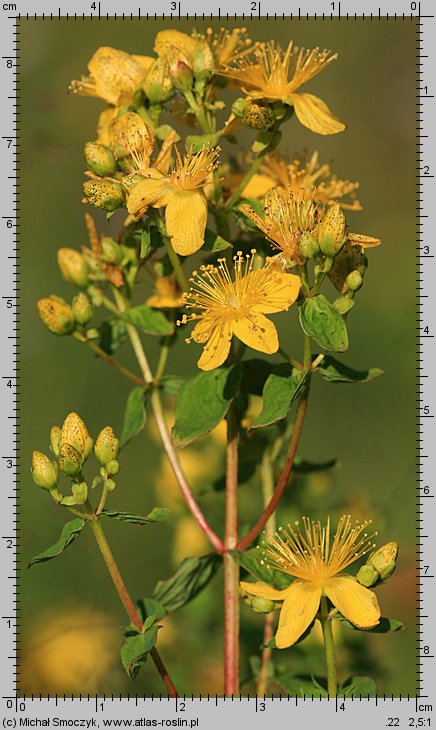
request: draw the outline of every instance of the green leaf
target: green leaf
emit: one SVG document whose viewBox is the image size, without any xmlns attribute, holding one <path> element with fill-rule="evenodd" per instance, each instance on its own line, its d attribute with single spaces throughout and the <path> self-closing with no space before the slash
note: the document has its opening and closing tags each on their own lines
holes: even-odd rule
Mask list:
<svg viewBox="0 0 436 730">
<path fill-rule="evenodd" d="M 345 321 L 335 308 L 330 304 L 324 295 L 319 294 L 314 297 L 306 299 L 299 311 L 299 316 L 301 325 L 305 333 L 309 335 L 322 347 L 327 350 L 337 351 L 341 352 L 347 350 L 348 346 L 348 336 Z"/>
<path fill-rule="evenodd" d="M 337 613 L 332 614 L 332 618 L 340 621 L 343 626 L 349 629 L 357 631 L 362 631 L 366 633 L 387 633 L 405 630 L 405 626 L 401 621 L 385 617 L 381 617 L 379 623 L 374 627 L 370 629 L 363 629 L 359 628 L 346 619 L 341 613 L 337 612 Z"/>
<path fill-rule="evenodd" d="M 137 633 L 127 636 L 121 648 L 121 658 L 124 668 L 131 679 L 135 678 L 146 661 L 149 653 L 155 644 L 157 639 L 158 626 L 153 626 L 143 633 Z"/>
<path fill-rule="evenodd" d="M 232 401 L 238 393 L 241 376 L 241 366 L 239 364 L 229 367 L 203 372 L 186 381 L 180 390 L 176 405 L 176 418 L 172 433 L 173 444 L 178 447 L 184 447 L 208 433 L 219 424 L 225 416 Z"/>
<path fill-rule="evenodd" d="M 259 581 L 264 582 L 276 588 L 281 589 L 289 587 L 290 582 L 286 575 L 280 571 L 268 568 L 261 563 L 262 556 L 257 548 L 251 548 L 243 552 L 236 550 L 229 551 L 242 568 Z"/>
<path fill-rule="evenodd" d="M 138 606 L 142 620 L 145 621 L 150 617 L 154 617 L 155 621 L 159 621 L 166 616 L 167 612 L 164 606 L 158 601 L 152 598 L 144 598 L 137 601 Z"/>
<path fill-rule="evenodd" d="M 140 247 L 139 259 L 145 259 L 150 252 L 152 247 L 151 244 L 151 236 L 150 231 L 151 221 L 150 219 L 146 219 L 144 226 L 141 232 Z"/>
<path fill-rule="evenodd" d="M 123 446 L 136 435 L 143 430 L 146 420 L 146 414 L 144 401 L 145 395 L 144 389 L 140 387 L 135 387 L 129 394 L 127 401 L 121 438 L 121 446 Z"/>
<path fill-rule="evenodd" d="M 320 373 L 323 378 L 329 382 L 336 383 L 365 383 L 384 375 L 384 371 L 378 368 L 372 368 L 361 371 L 355 370 L 327 354 L 321 363 L 317 367 L 315 371 Z"/>
<path fill-rule="evenodd" d="M 284 673 L 278 675 L 276 679 L 288 692 L 292 696 L 301 697 L 328 698 L 328 692 L 314 677 L 302 676 L 295 676 L 290 673 Z"/>
<path fill-rule="evenodd" d="M 351 697 L 376 697 L 377 691 L 375 680 L 367 676 L 352 676 L 338 691 L 338 696 Z"/>
<path fill-rule="evenodd" d="M 179 393 L 182 386 L 186 379 L 182 376 L 176 375 L 168 375 L 162 377 L 159 381 L 159 386 L 163 391 L 165 393 L 170 396 L 177 396 Z"/>
<path fill-rule="evenodd" d="M 196 558 L 186 558 L 178 567 L 176 571 L 170 578 L 158 582 L 153 592 L 153 598 L 163 605 L 168 613 L 173 613 L 181 608 L 196 597 L 211 580 L 221 565 L 221 556 L 214 553 Z"/>
<path fill-rule="evenodd" d="M 218 234 L 206 227 L 205 234 L 205 241 L 202 247 L 202 250 L 213 252 L 218 252 L 232 247 L 232 244 L 226 240 Z"/>
<path fill-rule="evenodd" d="M 261 412 L 250 426 L 250 430 L 271 425 L 287 417 L 293 401 L 301 391 L 307 374 L 303 371 L 295 369 L 288 363 L 283 363 L 278 365 L 273 366 L 272 371 L 266 380 L 263 390 L 263 408 Z"/>
<path fill-rule="evenodd" d="M 311 462 L 303 459 L 297 456 L 294 461 L 293 468 L 293 472 L 302 474 L 306 474 L 321 471 L 325 471 L 330 469 L 334 467 L 337 463 L 337 459 L 331 459 L 327 461 L 323 462 Z"/>
<path fill-rule="evenodd" d="M 105 320 L 98 329 L 100 341 L 99 345 L 107 354 L 111 355 L 127 340 L 128 336 L 125 323 L 117 317 Z"/>
<path fill-rule="evenodd" d="M 122 315 L 123 319 L 137 327 L 148 334 L 157 335 L 169 335 L 173 333 L 174 329 L 174 325 L 167 319 L 163 313 L 146 305 L 141 305 L 125 311 Z"/>
<path fill-rule="evenodd" d="M 170 512 L 169 508 L 159 507 L 155 507 L 149 514 L 145 516 L 134 514 L 133 513 L 109 510 L 103 509 L 102 514 L 111 519 L 139 525 L 143 525 L 156 523 L 164 521 L 168 516 Z"/>
<path fill-rule="evenodd" d="M 28 565 L 28 568 L 36 564 L 50 560 L 58 556 L 71 544 L 75 541 L 80 534 L 84 526 L 86 521 L 80 518 L 76 518 L 64 524 L 60 537 L 53 546 L 33 558 Z"/>
</svg>

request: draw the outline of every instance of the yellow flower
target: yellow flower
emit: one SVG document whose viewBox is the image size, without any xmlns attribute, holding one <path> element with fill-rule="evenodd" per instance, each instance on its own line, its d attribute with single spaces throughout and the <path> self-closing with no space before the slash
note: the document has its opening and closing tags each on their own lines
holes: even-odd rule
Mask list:
<svg viewBox="0 0 436 730">
<path fill-rule="evenodd" d="M 171 48 L 175 49 L 184 55 L 188 57 L 195 51 L 198 41 L 187 34 L 177 30 L 169 29 L 160 31 L 156 35 L 154 46 L 154 50 L 159 57 L 166 57 L 168 52 Z"/>
<path fill-rule="evenodd" d="M 146 304 L 151 307 L 158 308 L 179 308 L 184 304 L 181 295 L 181 291 L 177 284 L 174 276 L 161 276 L 156 279 L 155 284 L 155 293 L 147 299 Z"/>
<path fill-rule="evenodd" d="M 312 50 L 295 47 L 291 41 L 285 51 L 280 45 L 271 41 L 257 46 L 251 59 L 240 59 L 236 67 L 226 66 L 221 74 L 239 82 L 242 89 L 249 99 L 262 99 L 266 101 L 279 101 L 294 107 L 296 116 L 302 124 L 317 133 L 325 135 L 338 133 L 344 130 L 346 125 L 336 117 L 322 100 L 311 94 L 296 92 L 300 87 L 319 73 L 338 57 L 327 50 L 320 51 L 318 47 Z"/>
<path fill-rule="evenodd" d="M 165 218 L 166 228 L 175 252 L 184 256 L 197 252 L 203 244 L 208 212 L 206 196 L 203 188 L 211 171 L 217 167 L 219 148 L 204 147 L 196 154 L 191 150 L 182 158 L 176 148 L 177 159 L 172 171 L 167 175 L 152 167 L 141 172 L 145 179 L 135 186 L 128 198 L 127 207 L 129 212 L 137 217 L 141 216 L 149 205 L 156 208 L 165 207 Z"/>
<path fill-rule="evenodd" d="M 365 532 L 369 522 L 353 524 L 349 515 L 343 515 L 340 520 L 335 534 L 331 542 L 329 517 L 324 528 L 319 521 L 311 521 L 308 517 L 303 518 L 303 530 L 296 522 L 296 528 L 281 529 L 265 543 L 264 554 L 268 567 L 281 571 L 297 579 L 285 590 L 277 590 L 264 583 L 241 583 L 242 588 L 251 595 L 260 596 L 273 601 L 283 601 L 278 628 L 275 639 L 277 648 L 286 648 L 295 643 L 309 626 L 317 614 L 322 596 L 326 595 L 331 602 L 351 623 L 362 629 L 371 629 L 379 623 L 380 609 L 375 594 L 358 583 L 354 577 L 339 573 L 373 548 L 372 537 Z"/>
<path fill-rule="evenodd" d="M 208 28 L 205 37 L 203 36 L 210 46 L 216 62 L 217 69 L 221 70 L 230 62 L 236 62 L 253 51 L 251 39 L 247 35 L 247 28 L 237 28 L 230 30 L 225 28 L 221 28 L 218 33 L 214 33 L 213 28 Z"/>
<path fill-rule="evenodd" d="M 296 195 L 300 195 L 307 199 L 311 199 L 315 202 L 329 205 L 335 202 L 339 202 L 342 208 L 358 211 L 363 210 L 354 192 L 359 188 L 359 183 L 340 178 L 332 172 L 331 165 L 325 163 L 320 165 L 316 150 L 307 161 L 303 158 L 295 159 L 288 164 L 284 158 L 274 155 L 267 155 L 261 169 L 267 179 L 271 180 L 271 185 L 278 184 Z M 250 197 L 245 189 L 244 195 Z"/>
<path fill-rule="evenodd" d="M 279 345 L 276 327 L 265 315 L 287 310 L 297 299 L 300 288 L 300 277 L 284 273 L 276 267 L 272 261 L 268 261 L 263 268 L 253 269 L 255 253 L 254 249 L 250 255 L 243 256 L 241 251 L 234 258 L 234 281 L 232 279 L 225 259 L 219 259 L 217 266 L 209 265 L 201 267 L 201 275 L 194 271 L 192 280 L 193 284 L 189 293 L 184 295 L 187 308 L 198 311 L 188 316 L 186 314 L 178 324 L 184 324 L 191 320 L 197 321 L 191 336 L 187 341 L 193 340 L 204 345 L 204 350 L 197 364 L 202 370 L 211 370 L 224 363 L 229 353 L 233 335 L 253 349 L 270 354 L 277 352 Z"/>
<path fill-rule="evenodd" d="M 253 221 L 272 243 L 273 248 L 281 250 L 287 262 L 300 264 L 304 263 L 304 258 L 301 253 L 298 244 L 301 233 L 313 231 L 317 223 L 317 209 L 312 200 L 304 200 L 301 196 L 297 197 L 291 192 L 286 193 L 283 189 L 274 189 L 267 193 L 265 198 L 264 219 L 259 215 L 248 205 L 243 204 L 239 208 L 245 215 Z"/>
<path fill-rule="evenodd" d="M 80 81 L 76 80 L 71 82 L 70 89 L 73 93 L 88 96 L 98 97 L 110 104 L 117 106 L 131 103 L 136 92 L 141 89 L 147 73 L 143 62 L 123 51 L 108 47 L 100 47 L 94 54 L 88 64 L 89 77 L 82 77 Z"/>
</svg>

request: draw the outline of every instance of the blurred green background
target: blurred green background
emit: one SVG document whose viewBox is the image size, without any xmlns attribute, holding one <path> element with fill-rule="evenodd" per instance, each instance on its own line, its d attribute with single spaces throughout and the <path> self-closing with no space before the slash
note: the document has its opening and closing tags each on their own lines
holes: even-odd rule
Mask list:
<svg viewBox="0 0 436 730">
<path fill-rule="evenodd" d="M 340 464 L 330 473 L 319 474 L 295 485 L 288 503 L 283 504 L 280 522 L 298 512 L 317 514 L 351 512 L 358 519 L 373 518 L 381 542 L 397 538 L 402 546 L 396 575 L 378 592 L 384 613 L 406 622 L 407 632 L 359 638 L 354 631 L 340 637 L 340 679 L 345 679 L 349 670 L 376 675 L 379 693 L 416 693 L 415 659 L 415 323 L 415 22 L 255 21 L 247 27 L 253 40 L 274 38 L 284 44 L 292 37 L 298 45 L 327 47 L 338 52 L 340 58 L 306 88 L 321 97 L 349 127 L 344 134 L 320 138 L 292 120 L 285 125 L 281 152 L 319 149 L 321 161 L 334 161 L 337 173 L 362 183 L 359 196 L 365 211 L 347 214 L 351 230 L 381 237 L 383 246 L 369 252 L 370 264 L 364 288 L 349 319 L 351 346 L 343 360 L 356 368 L 383 367 L 386 376 L 369 385 L 351 387 L 315 381 L 300 455 L 317 461 L 337 456 Z M 22 344 L 22 564 L 56 540 L 66 516 L 31 481 L 29 471 L 31 449 L 47 451 L 49 426 L 61 423 L 68 411 L 78 410 L 93 434 L 108 422 L 120 431 L 129 384 L 70 338 L 55 338 L 45 330 L 36 315 L 35 300 L 53 292 L 71 299 L 72 289 L 61 280 L 55 258 L 59 246 L 79 247 L 87 242 L 81 198 L 84 164 L 82 151 L 85 141 L 95 138 L 97 115 L 105 106 L 102 101 L 66 95 L 68 82 L 86 72 L 86 63 L 99 45 L 110 45 L 132 53 L 151 54 L 154 34 L 169 25 L 160 21 L 38 21 L 21 21 L 22 77 Z M 89 535 L 85 535 L 62 558 L 22 573 L 23 691 L 133 691 L 119 664 L 117 627 L 126 620 Z M 161 651 L 181 692 L 221 692 L 221 576 L 199 599 L 172 618 L 161 636 Z M 202 544 L 184 519 L 182 529 L 175 518 L 165 525 L 144 529 L 118 523 L 106 528 L 133 596 L 149 596 L 157 579 L 168 576 L 192 541 Z M 142 512 L 164 501 L 169 471 L 161 472 L 161 456 L 152 435 L 141 435 L 123 451 L 119 487 L 113 495 L 114 507 Z M 298 672 L 324 673 L 319 641 L 317 637 L 276 657 Z M 242 676 L 248 669 L 248 657 L 258 651 L 263 620 L 242 607 Z M 298 358 L 302 349 L 296 309 L 278 318 L 283 346 Z M 250 522 L 259 506 L 259 488 L 255 481 L 240 488 L 244 521 Z M 179 346 L 167 372 L 189 373 L 200 348 Z M 163 690 L 150 662 L 134 685 L 135 691 L 149 693 Z M 223 500 L 208 495 L 201 503 L 214 526 L 219 529 Z M 211 446 L 199 444 L 201 463 L 217 471 Z M 171 28 L 203 30 L 212 23 L 173 22 Z M 87 651 L 101 656 L 99 669 L 85 663 Z M 146 342 L 152 361 L 156 355 L 156 344 L 150 337 Z M 102 216 L 97 216 L 100 231 L 113 230 Z M 120 355 L 134 368 L 127 346 Z M 174 511 L 178 520 L 187 514 L 182 505 Z M 252 135 L 245 132 L 241 140 L 248 148 Z M 152 484 L 161 484 L 157 496 Z"/>
</svg>

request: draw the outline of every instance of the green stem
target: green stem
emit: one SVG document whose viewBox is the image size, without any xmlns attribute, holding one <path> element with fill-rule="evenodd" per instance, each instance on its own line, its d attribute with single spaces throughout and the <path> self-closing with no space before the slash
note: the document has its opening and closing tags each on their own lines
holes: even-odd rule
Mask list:
<svg viewBox="0 0 436 730">
<path fill-rule="evenodd" d="M 191 110 L 195 115 L 201 127 L 203 132 L 207 134 L 213 133 L 214 130 L 211 127 L 210 121 L 208 118 L 207 113 L 197 102 L 191 90 L 187 90 L 183 92 L 186 99 L 187 100 Z"/>
<path fill-rule="evenodd" d="M 303 367 L 301 363 L 289 356 L 283 348 L 279 347 L 278 352 L 279 355 L 286 361 L 294 367 L 300 370 L 304 368 Z"/>
<path fill-rule="evenodd" d="M 142 630 L 142 621 L 138 614 L 124 582 L 99 520 L 94 516 L 90 523 L 94 536 L 115 588 L 126 611 L 134 626 L 140 631 Z M 156 648 L 154 646 L 150 654 L 169 694 L 172 697 L 178 697 L 177 691 L 168 673 Z M 92 513 L 92 508 L 89 502 L 87 502 L 87 508 Z"/>
<path fill-rule="evenodd" d="M 335 658 L 333 632 L 332 627 L 332 621 L 329 615 L 327 597 L 322 595 L 321 602 L 321 621 L 324 643 L 327 677 L 328 692 L 331 697 L 335 697 L 337 693 L 337 675 Z"/>
<path fill-rule="evenodd" d="M 237 515 L 238 505 L 238 427 L 237 418 L 233 407 L 231 407 L 227 418 L 226 489 L 225 539 L 224 537 L 225 550 L 223 558 L 224 563 L 224 696 L 234 696 L 239 694 L 239 566 L 229 551 L 236 548 L 238 536 L 238 519 Z"/>
</svg>

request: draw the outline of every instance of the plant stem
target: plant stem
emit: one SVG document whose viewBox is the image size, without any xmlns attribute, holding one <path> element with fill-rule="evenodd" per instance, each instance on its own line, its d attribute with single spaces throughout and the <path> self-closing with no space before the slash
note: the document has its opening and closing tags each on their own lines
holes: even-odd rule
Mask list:
<svg viewBox="0 0 436 730">
<path fill-rule="evenodd" d="M 136 384 L 142 387 L 146 385 L 145 381 L 132 372 L 121 363 L 103 350 L 91 340 L 86 340 L 86 344 L 96 355 L 119 371 L 126 377 Z"/>
<path fill-rule="evenodd" d="M 238 533 L 237 505 L 238 497 L 238 429 L 237 418 L 232 406 L 227 417 L 226 486 L 225 543 L 224 562 L 224 692 L 225 696 L 239 695 L 239 566 L 229 551 L 236 548 Z"/>
<path fill-rule="evenodd" d="M 334 644 L 332 625 L 332 621 L 328 614 L 329 613 L 327 599 L 326 595 L 321 597 L 321 620 L 324 642 L 327 677 L 327 681 L 328 693 L 331 697 L 335 697 L 337 693 L 337 675 L 335 659 Z"/>
<path fill-rule="evenodd" d="M 156 388 L 151 389 L 150 401 L 156 423 L 164 449 L 186 502 L 195 519 L 218 553 L 224 553 L 224 543 L 213 530 L 207 521 L 193 495 L 180 464 L 167 427 L 159 394 Z M 134 325 L 126 324 L 126 329 L 144 379 L 149 384 L 153 384 L 154 380 L 139 336 Z M 121 313 L 126 310 L 126 304 L 120 292 L 115 290 L 114 294 Z"/>
<path fill-rule="evenodd" d="M 140 631 L 142 630 L 142 621 L 138 614 L 124 582 L 99 520 L 96 518 L 90 520 L 90 524 L 95 538 L 115 588 L 126 611 L 134 626 Z M 176 698 L 178 694 L 156 648 L 154 646 L 150 654 L 170 696 Z M 92 508 L 88 501 L 88 509 L 92 512 Z"/>
<path fill-rule="evenodd" d="M 291 438 L 284 464 L 275 488 L 273 495 L 259 518 L 249 531 L 239 542 L 237 546 L 237 550 L 245 550 L 253 542 L 263 529 L 266 523 L 277 507 L 279 503 L 290 476 L 302 433 L 307 409 L 311 378 L 311 350 L 310 337 L 305 334 L 304 343 L 304 366 L 308 371 L 305 385 L 298 402 L 295 420 Z"/>
</svg>

